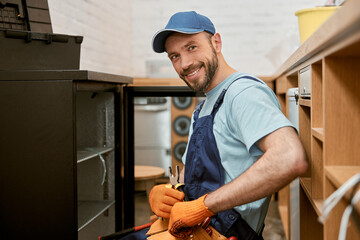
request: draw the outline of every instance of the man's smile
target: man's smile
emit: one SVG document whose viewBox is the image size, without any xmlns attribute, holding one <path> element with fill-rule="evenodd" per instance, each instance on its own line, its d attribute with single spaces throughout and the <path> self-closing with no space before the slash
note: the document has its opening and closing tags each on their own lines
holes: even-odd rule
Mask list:
<svg viewBox="0 0 360 240">
<path fill-rule="evenodd" d="M 193 67 L 190 69 L 184 70 L 182 74 L 183 77 L 189 80 L 193 80 L 198 77 L 199 74 L 201 69 L 203 68 L 204 64 L 199 64 L 198 66 L 194 67 Z"/>
<path fill-rule="evenodd" d="M 190 77 L 195 75 L 200 69 L 198 69 L 193 72 L 188 74 L 187 76 Z"/>
</svg>

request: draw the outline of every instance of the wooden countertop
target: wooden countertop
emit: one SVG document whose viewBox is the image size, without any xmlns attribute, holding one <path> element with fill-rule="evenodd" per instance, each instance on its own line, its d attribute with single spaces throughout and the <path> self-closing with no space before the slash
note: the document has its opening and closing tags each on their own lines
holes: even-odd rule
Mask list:
<svg viewBox="0 0 360 240">
<path fill-rule="evenodd" d="M 134 78 L 133 83 L 128 85 L 129 86 L 187 86 L 185 82 L 182 79 L 178 78 Z M 270 76 L 256 76 L 259 78 L 263 80 L 264 82 L 269 83 L 273 82 L 274 80 L 274 78 Z"/>
</svg>

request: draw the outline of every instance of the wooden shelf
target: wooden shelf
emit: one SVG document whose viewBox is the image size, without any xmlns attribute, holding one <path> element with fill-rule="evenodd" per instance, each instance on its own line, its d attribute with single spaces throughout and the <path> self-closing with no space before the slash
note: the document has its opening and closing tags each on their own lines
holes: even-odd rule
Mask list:
<svg viewBox="0 0 360 240">
<path fill-rule="evenodd" d="M 333 183 L 336 188 L 338 188 L 341 186 L 348 180 L 353 176 L 358 173 L 360 173 L 360 166 L 326 166 L 325 169 L 325 173 L 327 178 Z"/>
<path fill-rule="evenodd" d="M 311 178 L 300 178 L 300 184 L 303 188 L 306 194 L 310 199 L 311 197 Z"/>
<path fill-rule="evenodd" d="M 321 214 L 320 209 L 323 203 L 323 200 L 319 199 L 314 199 L 312 198 L 311 185 L 311 178 L 300 178 L 300 184 L 307 196 L 317 215 L 320 216 Z"/>
<path fill-rule="evenodd" d="M 312 136 L 313 136 L 319 140 L 323 142 L 324 140 L 324 129 L 322 128 L 312 128 Z"/>
<path fill-rule="evenodd" d="M 311 107 L 311 100 L 307 99 L 299 99 L 299 103 L 301 106 L 310 107 Z"/>
<path fill-rule="evenodd" d="M 357 174 L 360 173 L 360 166 L 328 166 L 326 167 L 325 168 L 325 172 L 326 176 L 336 188 L 340 187 L 347 181 L 352 177 Z M 350 191 L 345 194 L 345 197 L 350 203 L 351 199 L 352 190 L 348 190 Z M 355 205 L 356 212 L 360 213 L 360 202 L 357 202 L 359 203 Z M 358 186 L 357 191 L 359 191 L 359 187 Z"/>
</svg>

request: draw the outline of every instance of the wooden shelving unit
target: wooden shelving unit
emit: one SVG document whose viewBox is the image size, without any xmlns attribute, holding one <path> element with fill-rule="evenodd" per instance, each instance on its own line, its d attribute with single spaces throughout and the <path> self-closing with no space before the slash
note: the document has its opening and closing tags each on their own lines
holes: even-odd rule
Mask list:
<svg viewBox="0 0 360 240">
<path fill-rule="evenodd" d="M 329 166 L 325 168 L 325 169 L 327 177 L 336 187 L 340 187 L 342 185 L 352 176 L 360 172 L 360 166 Z"/>
<path fill-rule="evenodd" d="M 306 151 L 309 164 L 308 170 L 300 179 L 300 239 L 305 240 L 314 239 L 337 239 L 342 215 L 351 198 L 349 192 L 344 198 L 333 210 L 325 223 L 321 224 L 317 219 L 321 214 L 321 207 L 324 201 L 328 197 L 351 177 L 360 172 L 360 138 L 358 134 L 360 130 L 360 14 L 360 2 L 355 0 L 349 0 L 298 49 L 283 65 L 275 75 L 276 93 L 285 113 L 288 105 L 285 94 L 288 88 L 300 86 L 300 71 L 308 66 L 311 72 L 311 98 L 299 98 L 299 135 Z M 291 237 L 288 186 L 279 193 L 279 210 L 287 217 L 282 217 L 287 239 Z M 347 235 L 347 239 L 360 239 L 360 231 L 350 219 Z M 355 208 L 357 214 L 360 214 L 360 203 Z"/>
</svg>

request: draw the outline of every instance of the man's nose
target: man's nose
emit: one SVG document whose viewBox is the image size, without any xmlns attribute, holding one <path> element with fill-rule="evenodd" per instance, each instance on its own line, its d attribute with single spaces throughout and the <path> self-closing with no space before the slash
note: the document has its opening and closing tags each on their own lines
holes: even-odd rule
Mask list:
<svg viewBox="0 0 360 240">
<path fill-rule="evenodd" d="M 184 70 L 188 69 L 193 63 L 193 60 L 192 59 L 188 54 L 185 54 L 181 56 L 181 66 L 183 70 Z"/>
</svg>

